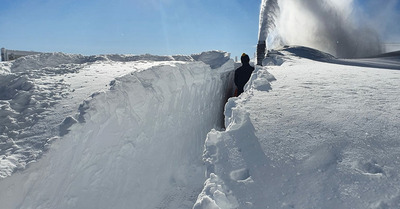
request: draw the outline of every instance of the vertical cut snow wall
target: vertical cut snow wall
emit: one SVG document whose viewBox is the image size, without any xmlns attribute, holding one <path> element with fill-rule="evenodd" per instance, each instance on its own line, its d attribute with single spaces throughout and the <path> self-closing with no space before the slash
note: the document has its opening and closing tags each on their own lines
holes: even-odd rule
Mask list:
<svg viewBox="0 0 400 209">
<path fill-rule="evenodd" d="M 185 62 L 173 61 L 164 63 L 139 72 L 134 72 L 113 80 L 111 90 L 94 95 L 80 106 L 76 119 L 82 122 L 71 127 L 71 131 L 60 140 L 55 142 L 50 150 L 44 157 L 24 171 L 15 174 L 0 182 L 0 201 L 3 208 L 97 208 L 142 208 L 191 208 L 202 188 L 205 180 L 202 156 L 204 141 L 208 132 L 213 128 L 219 128 L 223 122 L 223 110 L 227 95 L 232 89 L 232 80 L 234 64 L 228 57 L 223 62 L 213 59 L 212 53 L 197 57 L 193 59 L 205 59 L 208 64 L 193 61 Z"/>
</svg>

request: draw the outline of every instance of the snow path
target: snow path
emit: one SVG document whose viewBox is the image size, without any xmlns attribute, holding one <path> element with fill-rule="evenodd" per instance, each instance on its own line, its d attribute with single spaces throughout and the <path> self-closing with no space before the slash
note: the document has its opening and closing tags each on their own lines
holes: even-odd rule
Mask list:
<svg viewBox="0 0 400 209">
<path fill-rule="evenodd" d="M 253 75 L 253 81 L 249 83 L 247 92 L 239 97 L 230 99 L 226 106 L 227 128 L 225 132 L 212 131 L 208 135 L 204 157 L 207 167 L 209 178 L 195 205 L 195 209 L 206 209 L 215 207 L 228 208 L 398 208 L 400 196 L 399 183 L 400 185 L 400 105 L 398 101 L 400 82 L 400 71 L 396 70 L 360 67 L 349 65 L 341 65 L 298 58 L 286 52 L 284 58 L 286 62 L 281 66 L 264 67 Z M 271 88 L 266 88 L 270 72 L 277 80 L 270 83 Z M 260 88 L 262 81 L 265 87 Z"/>
</svg>

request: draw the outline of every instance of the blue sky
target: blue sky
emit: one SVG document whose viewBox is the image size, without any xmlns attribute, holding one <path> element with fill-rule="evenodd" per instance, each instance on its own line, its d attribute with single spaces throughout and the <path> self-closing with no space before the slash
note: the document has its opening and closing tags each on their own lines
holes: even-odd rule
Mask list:
<svg viewBox="0 0 400 209">
<path fill-rule="evenodd" d="M 112 53 L 123 53 L 140 54 L 147 53 L 165 55 L 198 53 L 203 51 L 216 49 L 231 52 L 233 56 L 242 52 L 253 53 L 258 34 L 258 17 L 260 2 L 255 0 L 128 0 L 1 0 L 0 11 L 1 15 L 0 26 L 0 47 L 13 49 L 43 51 L 47 52 L 60 51 L 68 53 L 95 54 Z"/>
<path fill-rule="evenodd" d="M 86 55 L 115 53 L 126 54 L 142 54 L 146 53 L 164 55 L 198 53 L 204 51 L 217 49 L 231 52 L 233 57 L 245 52 L 253 56 L 257 42 L 260 0 L 0 0 L 0 47 L 14 49 L 53 52 L 77 53 Z M 371 15 L 375 15 L 371 11 L 376 9 L 372 6 L 362 6 Z M 378 0 L 358 0 L 360 5 Z M 399 20 L 392 20 L 394 25 Z M 398 1 L 397 6 L 399 11 L 400 5 Z"/>
</svg>

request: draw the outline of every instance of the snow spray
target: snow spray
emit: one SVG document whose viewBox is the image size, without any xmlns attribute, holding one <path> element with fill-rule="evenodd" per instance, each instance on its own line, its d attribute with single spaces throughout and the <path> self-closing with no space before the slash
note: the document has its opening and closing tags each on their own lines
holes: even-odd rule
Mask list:
<svg viewBox="0 0 400 209">
<path fill-rule="evenodd" d="M 268 16 L 265 19 L 269 21 L 265 24 L 267 29 L 271 27 L 274 22 L 276 25 L 276 31 L 282 44 L 285 45 L 300 45 L 318 49 L 322 51 L 330 53 L 339 58 L 355 58 L 366 57 L 376 55 L 382 53 L 382 46 L 379 33 L 379 28 L 373 25 L 374 21 L 370 21 L 362 10 L 358 9 L 355 0 L 279 0 L 279 17 L 276 17 L 276 21 L 270 20 L 268 11 L 265 11 Z M 269 0 L 264 7 L 275 12 L 274 8 L 270 8 L 273 1 Z M 260 35 L 264 35 L 268 33 L 264 30 Z M 261 36 L 259 40 L 266 39 Z M 386 21 L 380 21 L 384 24 Z"/>
<path fill-rule="evenodd" d="M 257 49 L 257 65 L 262 65 L 262 60 L 263 60 L 265 56 L 266 46 L 266 39 L 268 38 L 268 34 L 275 26 L 275 19 L 279 10 L 278 0 L 262 0 L 260 9 L 259 30 Z"/>
</svg>

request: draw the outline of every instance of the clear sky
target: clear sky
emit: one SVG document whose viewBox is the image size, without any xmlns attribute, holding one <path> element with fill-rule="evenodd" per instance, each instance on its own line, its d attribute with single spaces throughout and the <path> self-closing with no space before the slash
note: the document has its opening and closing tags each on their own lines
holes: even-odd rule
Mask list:
<svg viewBox="0 0 400 209">
<path fill-rule="evenodd" d="M 28 50 L 46 52 L 54 52 L 77 53 L 86 55 L 115 53 L 124 54 L 142 54 L 146 53 L 164 55 L 197 53 L 209 50 L 222 50 L 232 53 L 232 57 L 239 56 L 244 52 L 253 55 L 257 45 L 260 0 L 0 0 L 0 47 L 19 50 Z M 375 8 L 364 7 L 370 10 Z M 379 1 L 377 0 L 363 0 L 367 1 Z"/>
</svg>

